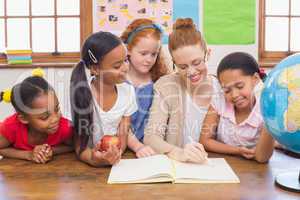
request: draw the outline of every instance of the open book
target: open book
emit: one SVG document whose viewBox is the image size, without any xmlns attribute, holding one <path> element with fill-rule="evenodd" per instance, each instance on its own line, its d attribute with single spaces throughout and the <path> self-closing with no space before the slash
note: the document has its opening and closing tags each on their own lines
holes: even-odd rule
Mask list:
<svg viewBox="0 0 300 200">
<path fill-rule="evenodd" d="M 157 155 L 138 159 L 121 159 L 120 162 L 112 167 L 108 180 L 108 184 L 116 184 L 139 183 L 154 183 L 161 182 L 184 183 L 239 183 L 239 179 L 227 163 L 224 158 L 210 158 L 208 164 L 200 164 L 184 163 L 172 160 L 165 155 Z"/>
</svg>

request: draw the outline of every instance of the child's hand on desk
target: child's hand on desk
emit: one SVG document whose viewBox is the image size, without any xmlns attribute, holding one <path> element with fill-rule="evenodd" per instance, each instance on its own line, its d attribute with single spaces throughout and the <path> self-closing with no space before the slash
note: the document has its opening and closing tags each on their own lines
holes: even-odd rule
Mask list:
<svg viewBox="0 0 300 200">
<path fill-rule="evenodd" d="M 99 151 L 97 146 L 93 149 L 92 154 L 92 158 L 91 158 L 95 163 L 102 164 L 106 164 L 113 165 L 117 163 L 118 163 L 121 158 L 121 151 L 117 146 L 113 145 L 111 146 L 110 146 L 108 150 L 104 152 Z"/>
<path fill-rule="evenodd" d="M 53 156 L 53 151 L 50 145 L 46 144 L 44 144 L 44 149 L 43 150 L 46 156 L 49 160 L 51 160 Z"/>
<path fill-rule="evenodd" d="M 238 147 L 239 149 L 239 154 L 243 157 L 247 159 L 253 159 L 255 156 L 255 147 L 251 149 L 244 147 Z"/>
<path fill-rule="evenodd" d="M 149 146 L 145 145 L 141 146 L 136 152 L 137 159 L 138 158 L 139 158 L 151 156 L 156 154 L 154 150 Z"/>
<path fill-rule="evenodd" d="M 43 164 L 50 160 L 52 157 L 52 152 L 51 147 L 49 145 L 45 144 L 41 145 L 39 145 L 35 146 L 32 152 L 31 153 L 31 160 L 37 163 L 41 163 Z M 50 148 L 50 150 L 49 151 L 49 146 Z"/>
</svg>

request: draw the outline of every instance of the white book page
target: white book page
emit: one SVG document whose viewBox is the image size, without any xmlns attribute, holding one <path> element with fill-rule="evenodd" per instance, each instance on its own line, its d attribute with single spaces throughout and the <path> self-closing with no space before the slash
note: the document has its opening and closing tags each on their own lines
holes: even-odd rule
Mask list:
<svg viewBox="0 0 300 200">
<path fill-rule="evenodd" d="M 172 172 L 173 168 L 171 160 L 170 161 L 166 155 L 157 155 L 138 159 L 121 159 L 119 163 L 113 166 L 112 167 L 111 171 L 109 176 L 108 183 L 115 183 L 138 182 L 142 182 L 149 179 L 154 182 L 154 178 L 160 178 L 158 177 L 164 178 L 169 177 L 168 180 L 171 181 L 172 179 Z"/>
<path fill-rule="evenodd" d="M 174 161 L 173 161 L 176 171 L 175 178 L 175 182 L 184 182 L 189 183 L 187 182 L 193 183 L 191 182 L 215 183 L 219 183 L 217 182 L 224 183 L 226 182 L 231 183 L 239 183 L 239 179 L 225 160 L 226 159 L 220 158 L 210 158 L 208 163 L 206 164 L 199 164 L 185 163 Z"/>
</svg>

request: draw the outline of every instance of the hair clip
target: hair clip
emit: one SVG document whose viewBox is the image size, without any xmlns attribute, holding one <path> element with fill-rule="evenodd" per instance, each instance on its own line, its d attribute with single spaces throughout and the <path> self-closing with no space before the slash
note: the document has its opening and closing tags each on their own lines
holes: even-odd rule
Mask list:
<svg viewBox="0 0 300 200">
<path fill-rule="evenodd" d="M 32 70 L 32 76 L 43 77 L 44 77 L 45 73 L 44 73 L 43 69 L 40 68 L 36 68 Z"/>
<path fill-rule="evenodd" d="M 94 55 L 90 49 L 89 48 L 88 53 L 90 58 L 94 63 L 94 64 L 98 63 L 98 61 L 96 57 Z"/>
<path fill-rule="evenodd" d="M 5 90 L 1 93 L 2 97 L 2 100 L 7 103 L 10 103 L 11 102 L 11 98 L 12 90 L 11 89 L 7 89 Z"/>
<path fill-rule="evenodd" d="M 265 79 L 267 75 L 264 69 L 263 68 L 259 68 L 259 72 L 258 73 L 261 79 L 264 80 Z"/>
<path fill-rule="evenodd" d="M 264 76 L 266 75 L 266 73 L 264 69 L 263 68 L 259 68 L 259 75 Z"/>
</svg>

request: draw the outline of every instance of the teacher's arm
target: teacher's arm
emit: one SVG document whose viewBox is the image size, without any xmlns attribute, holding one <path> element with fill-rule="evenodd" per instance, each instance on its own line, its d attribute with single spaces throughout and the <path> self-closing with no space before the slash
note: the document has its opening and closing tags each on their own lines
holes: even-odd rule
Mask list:
<svg viewBox="0 0 300 200">
<path fill-rule="evenodd" d="M 144 144 L 148 145 L 157 153 L 162 154 L 166 154 L 170 152 L 174 147 L 174 145 L 170 144 L 169 143 L 165 141 L 167 129 L 170 128 L 169 125 L 169 118 L 170 112 L 169 114 L 170 107 L 167 102 L 166 98 L 163 95 L 158 88 L 154 88 L 154 95 L 151 107 L 149 113 L 149 118 L 146 126 L 144 132 Z"/>
</svg>

